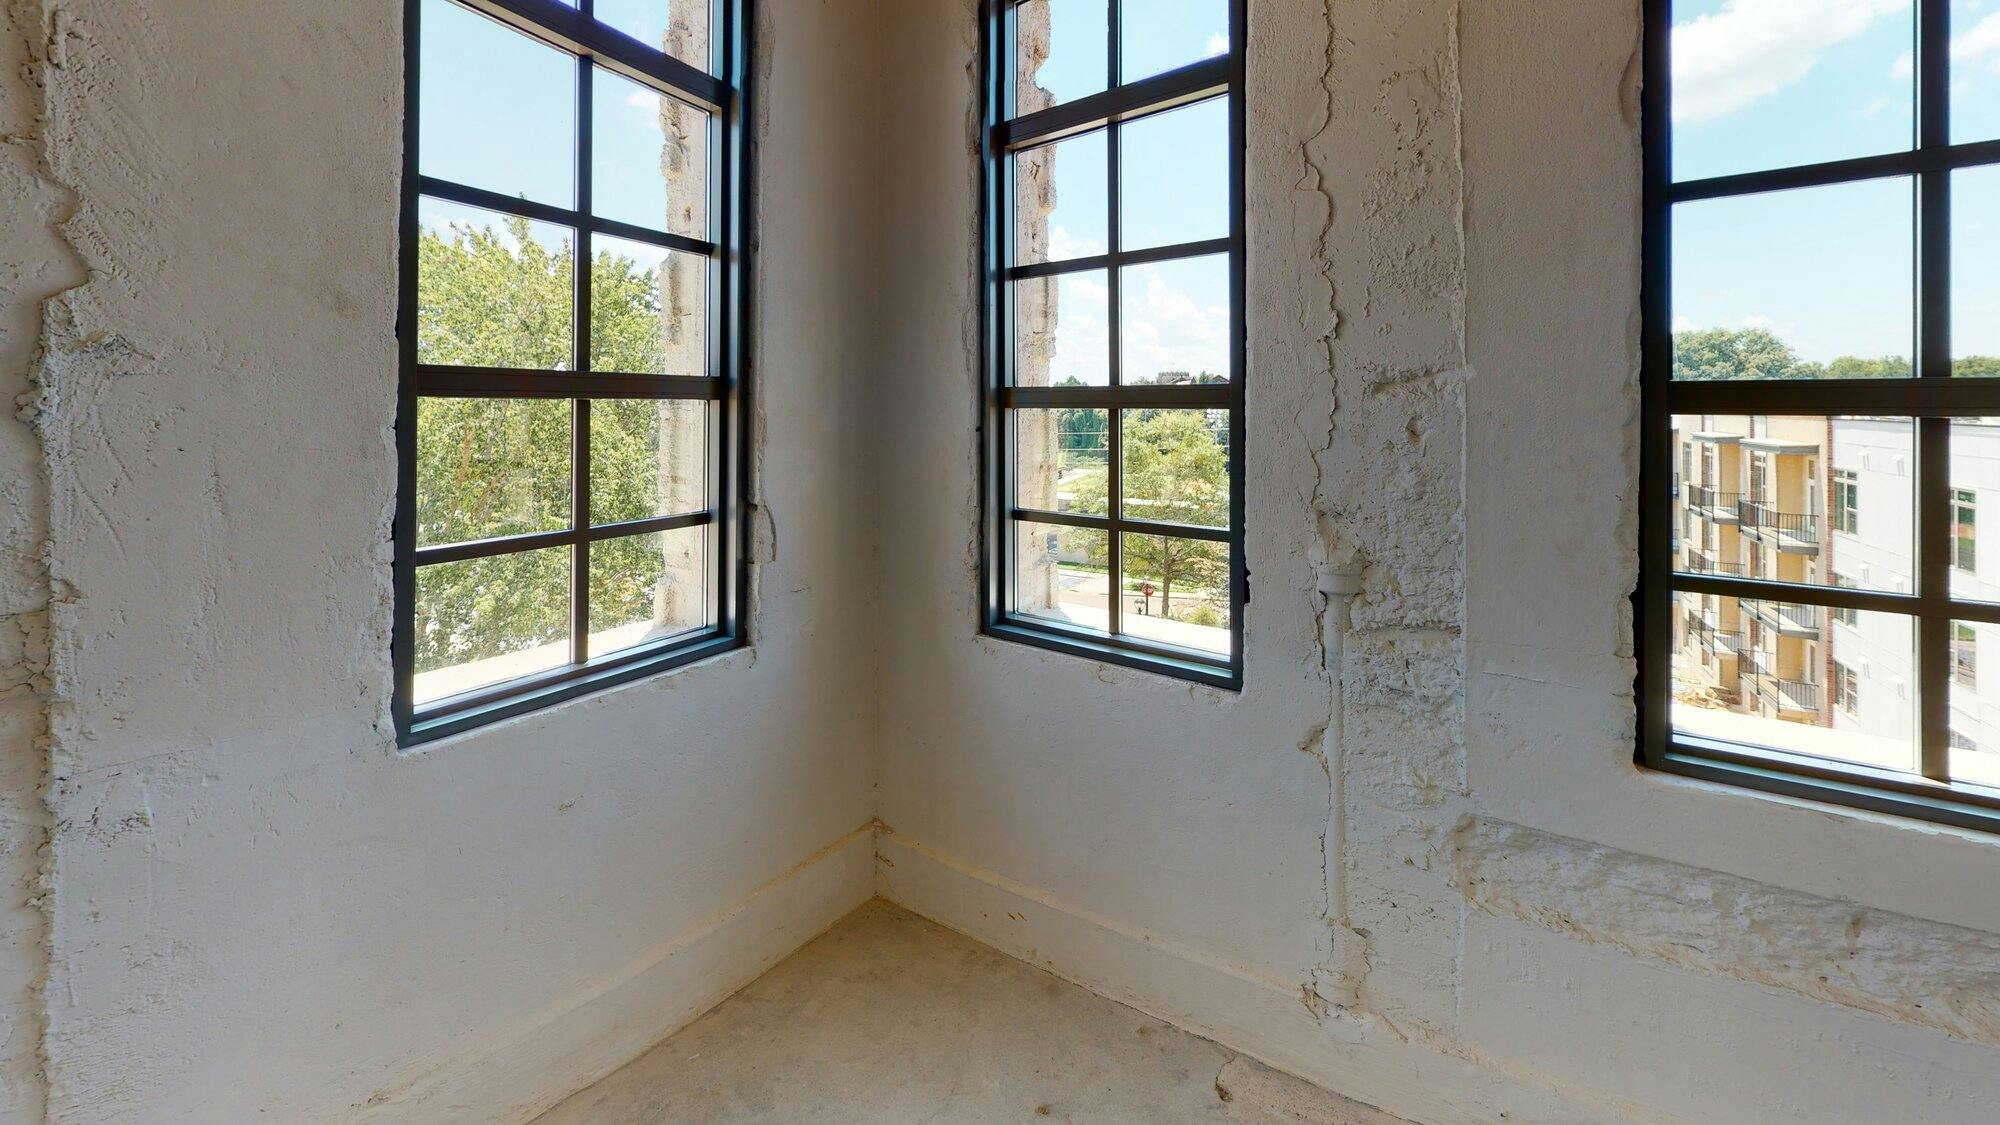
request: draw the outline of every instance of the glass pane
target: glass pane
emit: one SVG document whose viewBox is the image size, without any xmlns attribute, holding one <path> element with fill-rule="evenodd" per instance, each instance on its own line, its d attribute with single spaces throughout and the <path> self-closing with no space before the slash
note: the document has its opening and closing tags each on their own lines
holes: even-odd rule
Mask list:
<svg viewBox="0 0 2000 1125">
<path fill-rule="evenodd" d="M 1838 614 L 1818 606 L 1675 594 L 1672 720 L 1675 731 L 1842 761 L 1913 771 L 1918 763 L 1915 733 L 1918 685 L 1912 617 L 1865 611 Z"/>
<path fill-rule="evenodd" d="M 446 0 L 422 0 L 421 19 L 418 163 L 423 174 L 556 206 L 575 206 L 574 168 L 577 66 L 574 57 Z"/>
<path fill-rule="evenodd" d="M 1949 769 L 1952 779 L 2000 787 L 2000 669 L 1992 666 L 1996 641 L 2000 641 L 2000 625 L 1957 621 L 1952 623 L 1952 669 L 1949 716 Z M 1987 668 L 1981 669 L 1982 657 L 1986 658 Z"/>
<path fill-rule="evenodd" d="M 1015 325 L 1015 359 L 1014 386 L 1101 386 L 1109 384 L 1108 290 L 1105 271 L 1093 270 L 1012 282 Z"/>
<path fill-rule="evenodd" d="M 1952 350 L 1954 375 L 2000 377 L 2000 167 L 1989 166 L 1952 173 Z M 1992 25 L 1996 47 L 1996 59 L 2000 59 L 2000 13 L 1996 13 Z M 1996 78 L 1994 96 L 2000 99 L 2000 78 Z"/>
<path fill-rule="evenodd" d="M 566 528 L 570 525 L 570 478 L 571 410 L 568 401 L 464 398 L 423 398 L 418 403 L 417 471 L 418 545 L 422 547 Z"/>
<path fill-rule="evenodd" d="M 1226 543 L 1127 533 L 1122 536 L 1122 626 L 1124 634 L 1149 641 L 1221 655 L 1230 654 L 1230 601 L 1228 593 L 1229 547 Z"/>
<path fill-rule="evenodd" d="M 1231 374 L 1229 256 L 1213 255 L 1124 268 L 1121 273 L 1121 376 L 1123 383 L 1172 385 L 1228 382 Z"/>
<path fill-rule="evenodd" d="M 1948 499 L 1947 516 L 1950 522 L 1951 591 L 1955 598 L 2000 603 L 2000 555 L 1981 542 L 1980 527 L 2000 527 L 2000 416 L 1953 420 L 1949 437 L 1951 494 Z"/>
<path fill-rule="evenodd" d="M 595 69 L 593 95 L 592 212 L 600 217 L 693 238 L 708 239 L 709 115 L 703 111 L 615 73 L 599 68 Z"/>
<path fill-rule="evenodd" d="M 570 548 L 557 547 L 417 569 L 414 697 L 418 704 L 561 666 L 569 662 Z"/>
<path fill-rule="evenodd" d="M 592 542 L 590 546 L 590 623 L 589 654 L 592 658 L 707 626 L 715 619 L 710 604 L 707 527 L 692 527 Z"/>
<path fill-rule="evenodd" d="M 1108 36 L 1108 11 L 1104 0 L 1026 0 L 1015 7 L 1016 116 L 1106 90 L 1109 67 Z"/>
<path fill-rule="evenodd" d="M 1912 52 L 1914 44 L 1914 6 L 1906 0 L 1819 0 L 1809 3 L 1780 0 L 1674 0 L 1673 9 L 1673 167 L 1677 181 L 1841 159 L 1909 149 L 1914 139 Z"/>
<path fill-rule="evenodd" d="M 1227 237 L 1230 233 L 1229 208 L 1228 99 L 1218 97 L 1194 105 L 1146 117 L 1120 127 L 1121 247 L 1126 251 Z"/>
<path fill-rule="evenodd" d="M 590 500 L 592 524 L 606 524 L 702 511 L 709 508 L 706 475 L 709 462 L 707 402 L 684 400 L 597 400 L 590 404 Z"/>
<path fill-rule="evenodd" d="M 1132 409 L 1123 411 L 1121 476 L 1124 516 L 1129 519 L 1222 528 L 1229 528 L 1231 509 L 1228 411 L 1211 409 Z"/>
<path fill-rule="evenodd" d="M 1120 27 L 1120 52 L 1121 82 L 1131 82 L 1228 52 L 1230 45 L 1228 0 L 1123 0 Z"/>
<path fill-rule="evenodd" d="M 592 236 L 591 367 L 599 372 L 704 376 L 709 373 L 706 329 L 708 258 L 599 234 Z"/>
<path fill-rule="evenodd" d="M 1951 8 L 1951 103 L 1950 112 L 1952 142 L 1967 143 L 2000 138 L 2000 13 L 1989 0 L 1953 0 Z"/>
<path fill-rule="evenodd" d="M 573 362 L 573 232 L 569 228 L 423 197 L 419 203 L 418 288 L 419 296 L 418 359 L 420 363 L 567 370 Z"/>
<path fill-rule="evenodd" d="M 1034 409 L 1016 409 L 1011 417 L 1014 434 L 1016 506 L 1035 510 L 1108 515 L 1108 411 L 1101 409 Z"/>
<path fill-rule="evenodd" d="M 1913 185 L 1906 177 L 1682 204 L 1672 211 L 1672 292 L 1676 379 L 1909 377 L 1913 344 Z"/>
<path fill-rule="evenodd" d="M 1903 593 L 1915 593 L 1915 426 L 1909 418 L 1870 417 L 1685 415 L 1672 417 L 1672 446 L 1676 477 L 1673 507 L 1677 568 L 1688 572 Z"/>
<path fill-rule="evenodd" d="M 709 0 L 595 0 L 593 11 L 595 18 L 704 72 L 712 72 L 711 37 L 712 14 Z"/>
<path fill-rule="evenodd" d="M 1106 133 L 1101 130 L 1019 153 L 1015 158 L 1016 212 L 1015 251 L 1017 264 L 1065 260 L 1104 254 L 1108 248 L 1108 146 Z"/>
<path fill-rule="evenodd" d="M 1108 631 L 1108 535 L 1106 531 L 1018 521 L 1014 526 L 1016 552 L 1014 562 L 1014 613 L 1067 624 L 1102 633 Z"/>
</svg>

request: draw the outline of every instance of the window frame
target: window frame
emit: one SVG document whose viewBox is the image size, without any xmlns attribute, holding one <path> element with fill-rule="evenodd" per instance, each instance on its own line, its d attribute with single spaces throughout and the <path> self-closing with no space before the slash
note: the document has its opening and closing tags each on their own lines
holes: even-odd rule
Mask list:
<svg viewBox="0 0 2000 1125">
<path fill-rule="evenodd" d="M 1247 332 L 1245 290 L 1246 226 L 1246 82 L 1247 0 L 1228 0 L 1229 52 L 1013 118 L 1014 54 L 1008 23 L 1021 0 L 979 0 L 981 30 L 981 329 L 979 630 L 983 635 L 1234 690 L 1243 686 L 1248 587 L 1245 508 Z M 1013 155 L 1020 151 L 1217 98 L 1227 99 L 1229 163 L 1229 235 L 1204 242 L 1107 254 L 1049 264 L 1015 266 Z M 1117 586 L 1124 534 L 1143 532 L 1225 543 L 1229 551 L 1230 651 L 1226 657 L 1118 635 L 1122 597 L 1108 597 L 1109 628 L 1104 635 L 1010 612 L 1013 578 L 1012 525 L 1017 521 L 1106 530 L 1112 585 Z M 1121 304 L 1116 282 L 1119 269 L 1155 261 L 1187 260 L 1226 252 L 1229 261 L 1231 378 L 1227 384 L 1123 385 L 1116 342 Z M 1224 530 L 1149 523 L 1122 516 L 1122 411 L 1144 409 L 1226 409 L 1229 413 L 1230 527 Z M 1015 279 L 1102 268 L 1110 282 L 1111 353 L 1106 387 L 1012 387 L 1014 325 L 1008 284 Z M 1012 508 L 1012 412 L 1017 408 L 1105 409 L 1109 423 L 1108 515 L 1100 517 Z M 1118 75 L 1121 2 L 1108 0 L 1107 75 Z M 1110 233 L 1116 247 L 1120 172 L 1114 141 L 1107 169 Z"/>
<path fill-rule="evenodd" d="M 1953 569 L 1959 572 L 1972 574 L 1977 572 L 1976 520 L 1977 516 L 1977 489 L 1953 487 L 1951 500 L 1952 544 L 1951 559 Z"/>
<path fill-rule="evenodd" d="M 395 428 L 399 482 L 394 520 L 393 716 L 398 746 L 411 747 L 749 645 L 749 556 L 744 500 L 749 478 L 749 253 L 751 0 L 711 0 L 711 74 L 592 18 L 592 0 L 447 0 L 573 56 L 577 67 L 575 146 L 576 197 L 571 208 L 549 206 L 421 174 L 419 144 L 423 0 L 404 0 L 404 115 L 398 298 L 399 395 Z M 419 200 L 428 197 L 569 228 L 576 286 L 572 320 L 573 369 L 553 371 L 422 365 L 417 361 Z M 571 403 L 571 521 L 561 530 L 418 549 L 417 422 L 420 399 L 437 396 L 564 401 Z M 416 705 L 414 680 L 417 572 L 419 567 L 556 547 L 570 548 L 570 660 L 559 667 Z M 642 228 L 591 214 L 592 84 L 597 67 L 661 92 L 711 114 L 708 178 L 711 241 Z M 594 235 L 633 239 L 666 249 L 700 254 L 709 261 L 708 376 L 686 376 L 591 372 L 589 236 Z M 589 404 L 593 399 L 698 401 L 710 403 L 710 507 L 702 513 L 593 525 L 589 492 Z M 690 526 L 711 526 L 712 557 L 705 562 L 715 618 L 713 625 L 598 656 L 588 654 L 589 543 Z"/>
<path fill-rule="evenodd" d="M 1639 642 L 1637 762 L 1657 770 L 1768 792 L 1986 831 L 2000 831 L 2000 789 L 1951 779 L 1949 713 L 1953 621 L 2000 623 L 2000 604 L 1958 599 L 1951 590 L 1950 441 L 1953 418 L 2000 415 L 2000 377 L 1953 377 L 1951 336 L 1951 173 L 2000 163 L 2000 139 L 1953 144 L 1950 135 L 1950 0 L 1918 0 L 1915 9 L 1915 131 L 1912 148 L 1894 153 L 1675 182 L 1671 170 L 1671 0 L 1646 0 L 1642 105 L 1643 215 L 1642 245 L 1641 582 L 1634 600 Z M 1913 378 L 1675 382 L 1671 318 L 1671 215 L 1676 203 L 1904 176 L 1913 180 L 1916 326 Z M 1917 465 L 1917 589 L 1909 594 L 1676 572 L 1671 548 L 1672 419 L 1677 415 L 1889 416 L 1914 418 Z M 1807 602 L 1836 609 L 1890 612 L 1910 617 L 1917 644 L 1919 772 L 1908 774 L 1673 732 L 1671 716 L 1672 606 L 1675 592 Z"/>
<path fill-rule="evenodd" d="M 1834 515 L 1831 530 L 1851 535 L 1859 535 L 1858 471 L 1850 469 L 1829 469 L 1831 486 L 1834 498 Z"/>
</svg>

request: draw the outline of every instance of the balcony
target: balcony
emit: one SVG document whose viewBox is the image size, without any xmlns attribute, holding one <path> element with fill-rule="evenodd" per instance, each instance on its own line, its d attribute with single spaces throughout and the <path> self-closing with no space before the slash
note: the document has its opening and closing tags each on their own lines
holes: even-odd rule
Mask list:
<svg viewBox="0 0 2000 1125">
<path fill-rule="evenodd" d="M 1733 525 L 1738 522 L 1739 493 L 1725 492 L 1702 486 L 1688 485 L 1686 491 L 1688 510 L 1697 516 L 1719 524 Z"/>
<path fill-rule="evenodd" d="M 1756 699 L 1758 708 L 1766 712 L 1818 714 L 1820 710 L 1820 684 L 1811 682 L 1785 679 L 1767 674 L 1760 673 L 1745 678 L 1745 684 Z"/>
<path fill-rule="evenodd" d="M 1772 505 L 1761 501 L 1739 500 L 1736 506 L 1737 522 L 1742 533 L 1771 544 L 1782 552 L 1817 555 L 1822 517 L 1816 515 L 1782 512 Z"/>
<path fill-rule="evenodd" d="M 1686 620 L 1686 637 L 1689 645 L 1702 649 L 1713 655 L 1734 655 L 1743 649 L 1744 637 L 1741 632 L 1720 630 L 1700 617 L 1690 615 Z"/>
<path fill-rule="evenodd" d="M 1785 637 L 1817 639 L 1820 633 L 1818 607 L 1801 604 L 1761 600 L 1754 601 L 1746 600 L 1742 604 L 1753 611 L 1759 619 Z"/>
<path fill-rule="evenodd" d="M 1717 560 L 1714 555 L 1702 549 L 1690 547 L 1687 553 L 1686 571 L 1690 573 L 1709 574 L 1738 577 L 1744 576 L 1745 571 L 1742 564 Z"/>
</svg>

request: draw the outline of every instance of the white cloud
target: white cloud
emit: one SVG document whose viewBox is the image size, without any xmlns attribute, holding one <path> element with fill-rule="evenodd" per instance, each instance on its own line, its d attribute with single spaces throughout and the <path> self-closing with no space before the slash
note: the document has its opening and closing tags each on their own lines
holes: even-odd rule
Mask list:
<svg viewBox="0 0 2000 1125">
<path fill-rule="evenodd" d="M 1206 55 L 1214 56 L 1227 53 L 1229 49 L 1229 40 L 1226 34 L 1213 34 L 1208 37 L 1206 44 Z"/>
<path fill-rule="evenodd" d="M 1230 320 L 1226 287 L 1218 293 L 1190 287 L 1191 276 L 1174 277 L 1135 270 L 1127 273 L 1128 283 L 1143 280 L 1138 289 L 1127 288 L 1121 342 L 1124 362 L 1133 379 L 1151 379 L 1164 370 L 1226 375 L 1230 369 L 1228 328 Z M 1050 364 L 1050 381 L 1060 385 L 1072 377 L 1089 385 L 1103 384 L 1107 379 L 1109 288 L 1092 274 L 1063 275 L 1056 295 L 1057 327 Z"/>
<path fill-rule="evenodd" d="M 1229 312 L 1226 303 L 1208 303 L 1185 288 L 1172 285 L 1156 274 L 1148 278 L 1145 289 L 1125 321 L 1121 343 L 1128 369 L 1138 378 L 1150 378 L 1165 370 L 1225 375 L 1229 372 L 1228 339 Z M 1208 299 L 1226 301 L 1226 296 L 1210 295 Z"/>
<path fill-rule="evenodd" d="M 1101 241 L 1077 237 L 1064 226 L 1056 225 L 1051 229 L 1048 256 L 1051 262 L 1106 254 L 1107 248 Z"/>
<path fill-rule="evenodd" d="M 1676 122 L 1697 123 L 1725 117 L 1804 78 L 1827 50 L 1864 34 L 1878 18 L 1909 10 L 1910 0 L 1730 0 L 1724 10 L 1675 26 L 1673 33 L 1674 85 L 1673 112 Z"/>
<path fill-rule="evenodd" d="M 1058 282 L 1056 296 L 1056 331 L 1050 369 L 1051 382 L 1060 386 L 1072 379 L 1088 385 L 1102 385 L 1109 381 L 1105 364 L 1108 353 L 1108 286 L 1085 276 L 1066 275 Z"/>
<path fill-rule="evenodd" d="M 2000 12 L 1988 16 L 1962 34 L 1953 39 L 1950 52 L 1953 63 L 1983 63 L 1996 72 L 2000 72 Z"/>
</svg>

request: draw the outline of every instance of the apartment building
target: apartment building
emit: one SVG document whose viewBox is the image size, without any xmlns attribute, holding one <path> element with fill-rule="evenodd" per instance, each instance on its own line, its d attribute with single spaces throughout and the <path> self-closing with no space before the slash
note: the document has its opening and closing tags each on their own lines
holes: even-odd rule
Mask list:
<svg viewBox="0 0 2000 1125">
<path fill-rule="evenodd" d="M 1685 572 L 1903 593 L 1915 590 L 1915 430 L 1909 418 L 1708 416 L 1674 418 L 1676 563 Z M 1915 636 L 1911 620 L 1899 615 L 1684 592 L 1676 596 L 1675 723 L 1684 730 L 1822 757 L 1907 769 L 1914 763 L 1917 715 Z M 1953 592 L 1960 597 L 2000 601 L 2000 552 L 1980 550 L 1977 512 L 2000 488 L 2000 419 L 1970 419 L 1951 427 Z M 1980 676 L 1980 650 L 1992 651 L 1998 626 L 1962 622 L 1953 624 L 1952 740 L 1953 754 L 2000 761 L 2000 671 Z"/>
</svg>

